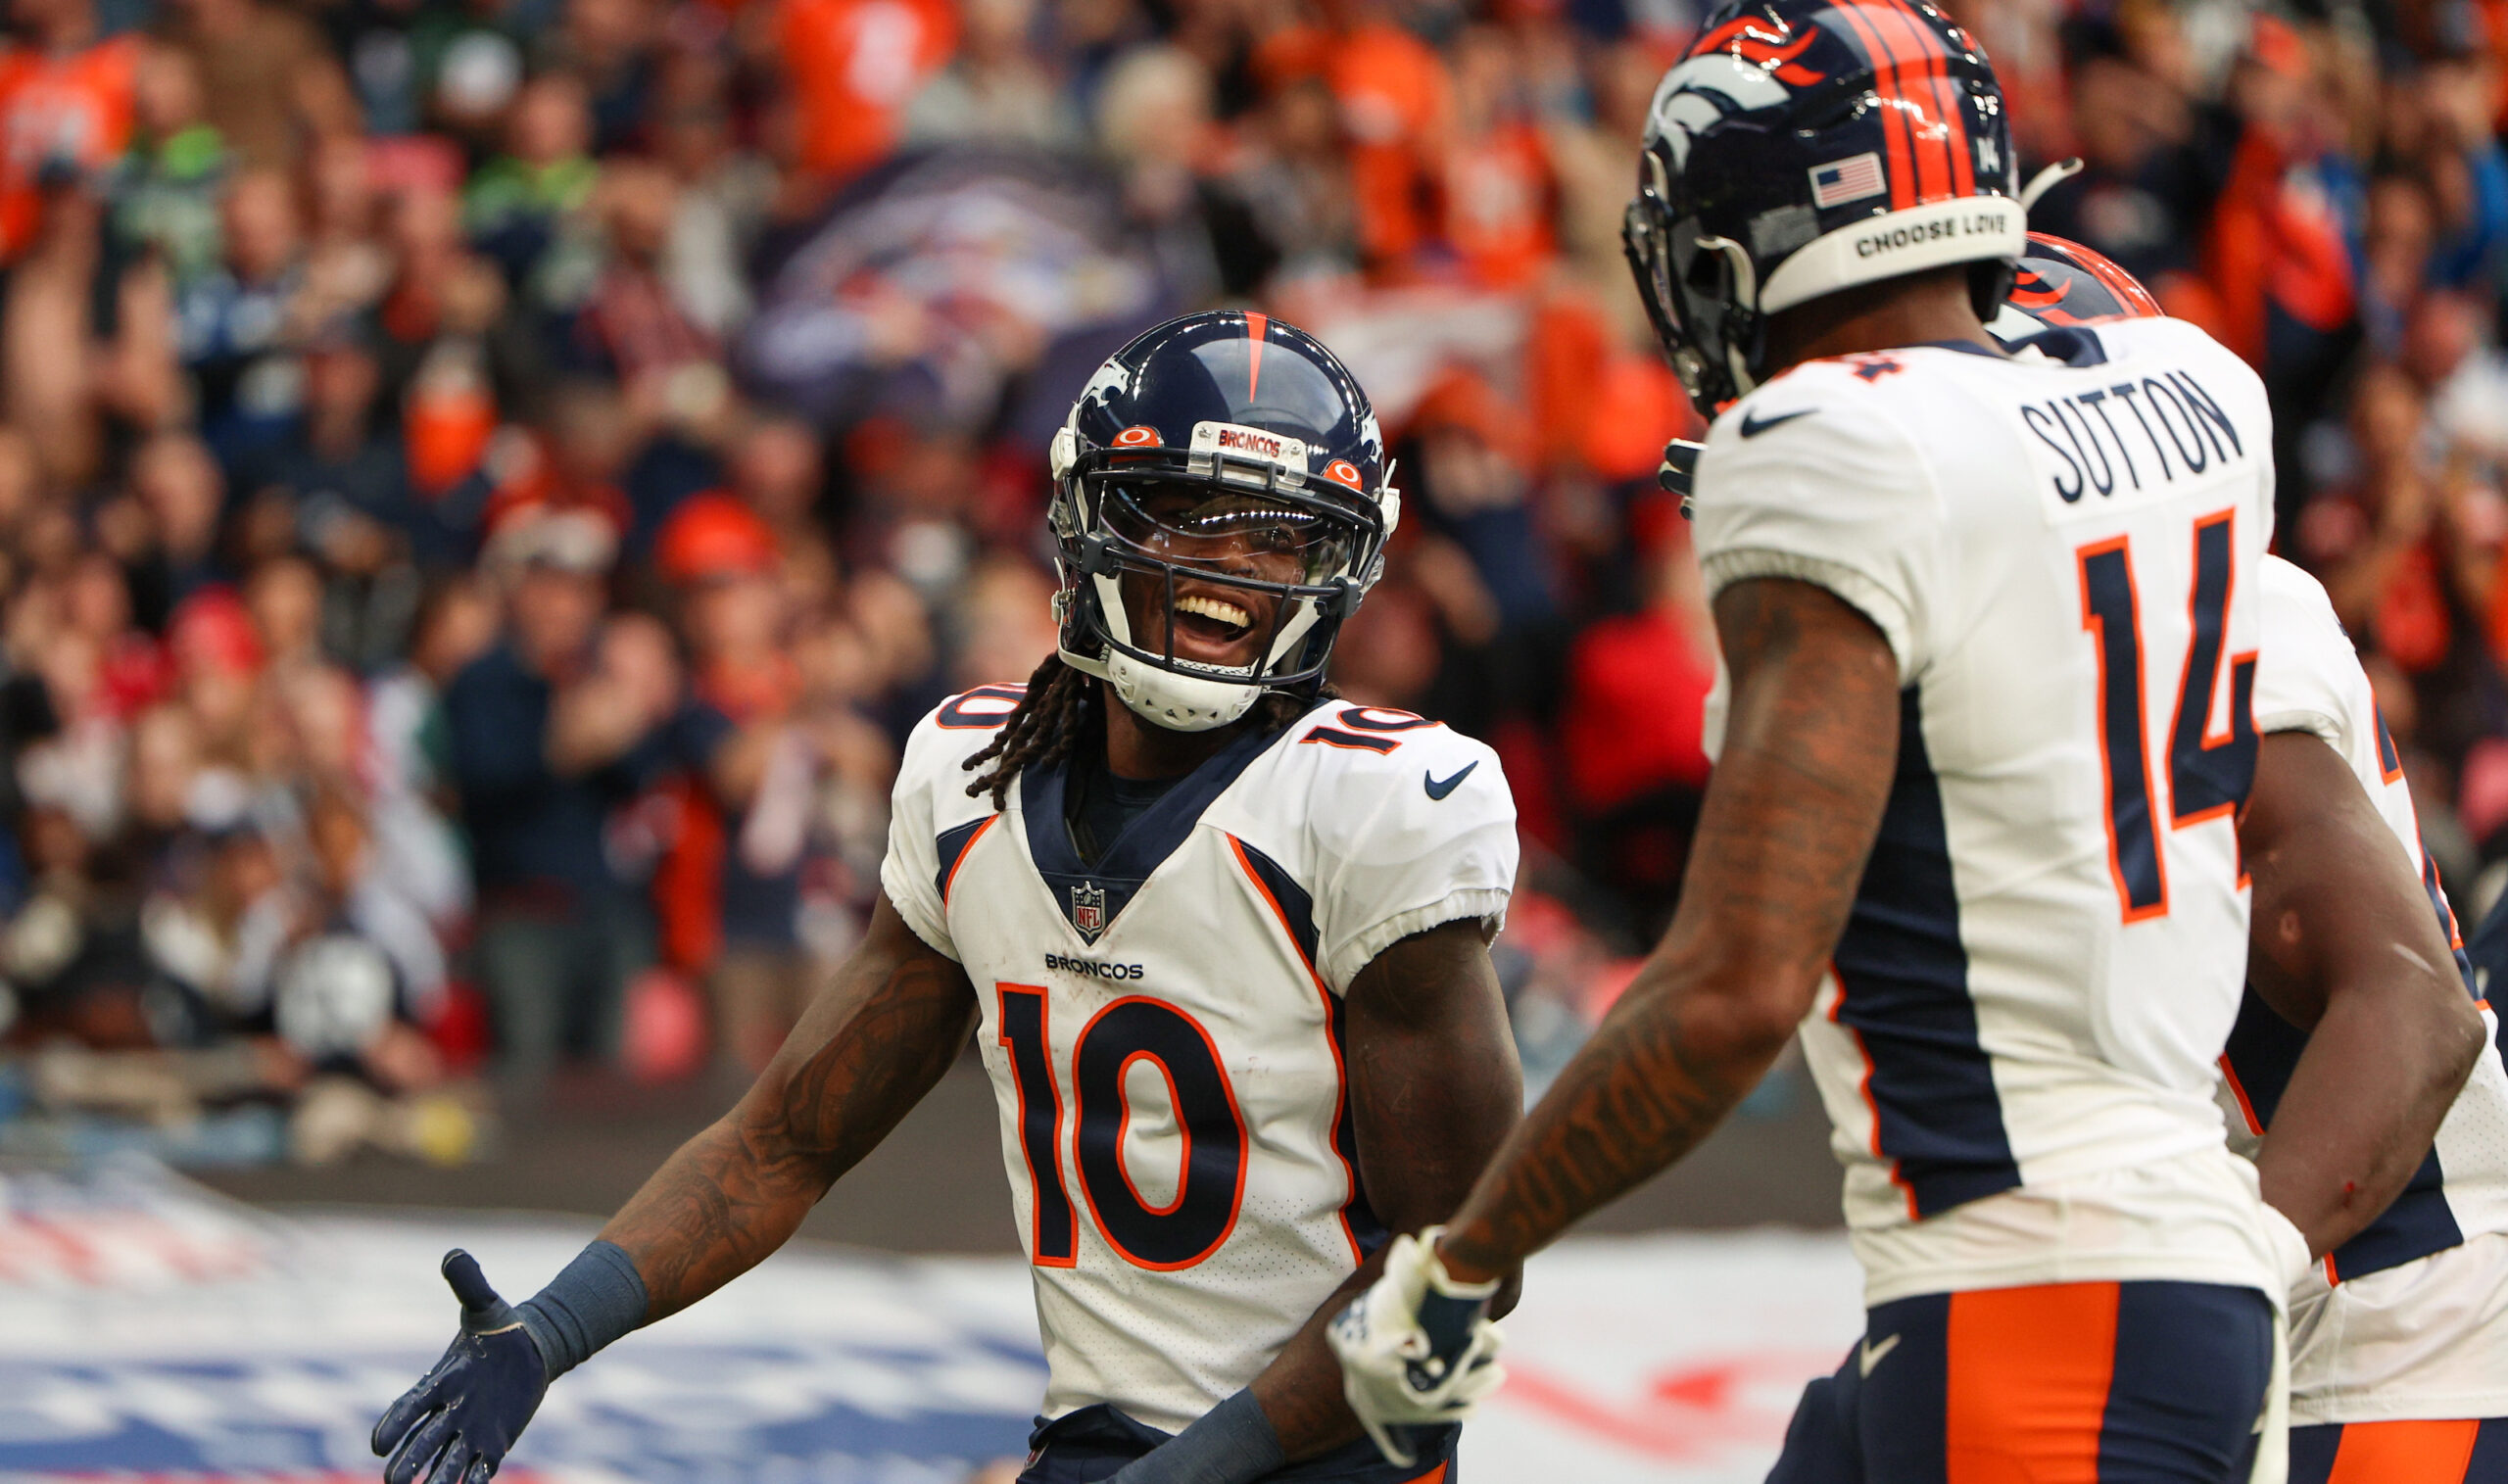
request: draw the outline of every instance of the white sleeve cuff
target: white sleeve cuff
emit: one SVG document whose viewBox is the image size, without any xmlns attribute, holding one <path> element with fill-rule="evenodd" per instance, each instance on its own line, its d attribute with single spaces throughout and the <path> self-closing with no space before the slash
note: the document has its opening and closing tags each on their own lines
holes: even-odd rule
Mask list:
<svg viewBox="0 0 2508 1484">
<path fill-rule="evenodd" d="M 1703 568 L 1710 602 L 1727 585 L 1754 578 L 1781 578 L 1806 582 L 1824 589 L 1865 615 L 1882 633 L 1890 646 L 1905 685 L 1916 669 L 1912 626 L 1905 604 L 1883 585 L 1864 572 L 1836 560 L 1764 548 L 1749 548 L 1717 552 L 1706 558 Z"/>
<path fill-rule="evenodd" d="M 2343 737 L 2341 725 L 2338 719 L 2322 711 L 2311 709 L 2290 709 L 2268 713 L 2259 712 L 2255 718 L 2256 731 L 2261 735 L 2294 732 L 2303 732 L 2313 735 L 2339 750 L 2342 747 Z"/>
<path fill-rule="evenodd" d="M 960 961 L 942 921 L 927 921 L 928 908 L 910 888 L 910 884 L 902 884 L 895 878 L 913 869 L 892 855 L 883 862 L 881 875 L 883 890 L 903 921 L 926 944 L 954 962 Z"/>
<path fill-rule="evenodd" d="M 1323 969 L 1327 983 L 1335 993 L 1345 993 L 1352 980 L 1383 950 L 1402 938 L 1450 922 L 1473 918 L 1493 933 L 1502 926 L 1510 894 L 1506 888 L 1484 887 L 1455 890 L 1432 904 L 1402 912 L 1358 934 L 1331 954 Z"/>
</svg>

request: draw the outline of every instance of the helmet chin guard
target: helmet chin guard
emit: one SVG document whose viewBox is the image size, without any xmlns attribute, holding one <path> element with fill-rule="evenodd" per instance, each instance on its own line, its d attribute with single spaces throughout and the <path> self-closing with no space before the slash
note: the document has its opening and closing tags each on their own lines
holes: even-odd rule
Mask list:
<svg viewBox="0 0 2508 1484">
<path fill-rule="evenodd" d="M 1134 713 L 1158 726 L 1181 732 L 1202 732 L 1229 725 L 1243 716 L 1267 689 L 1258 685 L 1188 676 L 1140 663 L 1118 651 L 1105 662 L 1106 677 L 1119 699 Z"/>
</svg>

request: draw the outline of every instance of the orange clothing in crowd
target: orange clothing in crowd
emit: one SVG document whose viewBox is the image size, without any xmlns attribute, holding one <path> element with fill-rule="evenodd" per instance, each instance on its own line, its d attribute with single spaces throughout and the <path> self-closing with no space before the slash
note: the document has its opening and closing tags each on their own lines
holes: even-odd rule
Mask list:
<svg viewBox="0 0 2508 1484">
<path fill-rule="evenodd" d="M 1527 284 L 1552 259 L 1557 248 L 1551 225 L 1553 183 L 1547 149 L 1538 130 L 1523 122 L 1501 125 L 1480 138 L 1457 144 L 1446 152 L 1443 174 L 1444 233 L 1475 284 L 1497 290 Z"/>
<path fill-rule="evenodd" d="M 2219 294 L 2219 325 L 2205 325 L 2251 364 L 2263 365 L 2269 303 L 2311 328 L 2331 332 L 2350 317 L 2355 302 L 2350 260 L 2336 211 L 2310 170 L 2287 159 L 2261 131 L 2251 131 L 2241 144 L 2206 235 L 2202 275 Z"/>
<path fill-rule="evenodd" d="M 1452 112 L 1451 83 L 1441 57 L 1427 43 L 1398 25 L 1374 22 L 1325 42 L 1323 74 L 1338 105 L 1349 142 L 1349 162 L 1361 250 L 1372 263 L 1405 260 L 1428 233 L 1428 147 Z"/>
<path fill-rule="evenodd" d="M 87 174 L 119 159 L 128 145 L 132 128 L 136 74 L 142 43 L 123 35 L 75 52 L 50 54 L 20 46 L 0 56 L 0 260 L 15 259 L 32 239 L 41 218 L 40 178 L 47 165 L 68 166 Z"/>
<path fill-rule="evenodd" d="M 800 161 L 807 169 L 836 178 L 859 172 L 885 158 L 896 145 L 902 110 L 924 81 L 952 56 L 957 40 L 958 17 L 949 0 L 783 0 L 776 21 L 776 38 L 792 85 L 798 118 Z"/>
</svg>

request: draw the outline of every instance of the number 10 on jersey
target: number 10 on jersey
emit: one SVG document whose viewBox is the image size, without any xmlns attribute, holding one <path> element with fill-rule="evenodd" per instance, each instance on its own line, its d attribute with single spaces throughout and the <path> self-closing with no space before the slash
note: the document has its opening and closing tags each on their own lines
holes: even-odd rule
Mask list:
<svg viewBox="0 0 2508 1484">
<path fill-rule="evenodd" d="M 2098 664 L 2098 717 L 2104 771 L 2109 865 L 2126 924 L 2164 915 L 2168 911 L 2166 870 L 2144 706 L 2144 621 L 2133 570 L 2130 536 L 2120 536 L 2078 550 L 2083 625 L 2094 641 Z M 2255 654 L 2232 657 L 2228 730 L 2215 735 L 2209 725 L 2221 668 L 2234 577 L 2235 511 L 2224 510 L 2194 522 L 2187 646 L 2174 712 L 2164 741 L 2168 762 L 2169 826 L 2174 830 L 2235 815 L 2251 786 L 2257 746 L 2252 711 Z"/>
<path fill-rule="evenodd" d="M 1082 1194 L 1101 1235 L 1129 1264 L 1157 1271 L 1198 1265 L 1225 1243 L 1240 1211 L 1249 1140 L 1231 1084 L 1209 1034 L 1189 1014 L 1164 1001 L 1135 994 L 1100 1007 L 1077 1039 L 1071 1060 L 1077 1172 Z M 1079 1240 L 1075 1207 L 1065 1179 L 1062 1158 L 1063 1110 L 1048 1029 L 1048 992 L 1037 986 L 997 983 L 999 1040 L 1007 1054 L 1017 1094 L 1020 1143 L 1030 1180 L 1033 1261 L 1039 1267 L 1075 1267 Z M 1125 1160 L 1133 1110 L 1125 1084 L 1135 1063 L 1145 1061 L 1166 1080 L 1179 1149 L 1176 1187 L 1167 1203 L 1154 1205 L 1141 1194 Z"/>
</svg>

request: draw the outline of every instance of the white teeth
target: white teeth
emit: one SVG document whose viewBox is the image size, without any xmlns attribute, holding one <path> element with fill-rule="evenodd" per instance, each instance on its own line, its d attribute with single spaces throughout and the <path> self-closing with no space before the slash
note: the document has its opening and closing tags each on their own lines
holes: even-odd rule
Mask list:
<svg viewBox="0 0 2508 1484">
<path fill-rule="evenodd" d="M 1196 595 L 1177 599 L 1176 604 L 1177 611 L 1208 617 L 1239 628 L 1250 627 L 1251 616 L 1247 611 L 1212 598 Z"/>
</svg>

